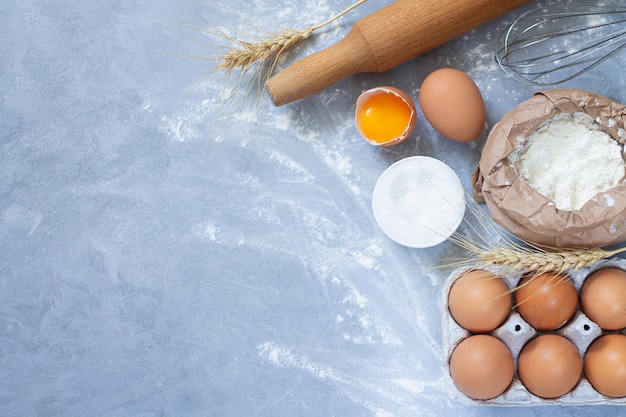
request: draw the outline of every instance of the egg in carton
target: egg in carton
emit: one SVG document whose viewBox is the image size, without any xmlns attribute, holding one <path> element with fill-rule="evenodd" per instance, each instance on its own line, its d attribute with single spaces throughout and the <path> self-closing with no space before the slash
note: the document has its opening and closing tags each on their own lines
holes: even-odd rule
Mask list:
<svg viewBox="0 0 626 417">
<path fill-rule="evenodd" d="M 450 357 L 455 348 L 464 340 L 475 334 L 460 326 L 453 318 L 448 307 L 448 296 L 453 285 L 457 279 L 469 272 L 472 268 L 461 268 L 451 273 L 445 282 L 442 301 L 443 311 L 443 321 L 442 326 L 444 351 L 447 357 L 445 373 L 447 391 L 452 399 L 470 405 L 526 406 L 531 405 L 579 405 L 602 404 L 626 405 L 626 397 L 610 397 L 597 392 L 582 372 L 579 381 L 571 391 L 556 398 L 549 399 L 540 397 L 530 392 L 521 381 L 518 372 L 518 361 L 520 353 L 526 344 L 539 335 L 550 334 L 563 336 L 573 343 L 582 359 L 592 342 L 604 335 L 613 333 L 626 334 L 626 329 L 615 331 L 605 331 L 580 310 L 580 302 L 573 316 L 564 326 L 552 331 L 538 331 L 525 321 L 514 307 L 504 322 L 494 330 L 486 333 L 504 342 L 512 354 L 515 372 L 511 383 L 503 393 L 491 399 L 479 400 L 468 397 L 457 388 L 450 374 Z M 612 259 L 599 262 L 587 268 L 566 273 L 579 294 L 586 279 L 595 272 L 607 268 L 614 268 L 626 271 L 626 260 Z M 482 269 L 500 277 L 509 289 L 514 289 L 524 275 L 495 267 L 487 267 Z"/>
</svg>

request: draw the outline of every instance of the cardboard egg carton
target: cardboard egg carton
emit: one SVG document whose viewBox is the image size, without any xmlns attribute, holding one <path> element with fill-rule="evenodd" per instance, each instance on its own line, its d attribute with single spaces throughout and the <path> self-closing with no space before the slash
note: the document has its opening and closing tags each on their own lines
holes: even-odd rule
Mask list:
<svg viewBox="0 0 626 417">
<path fill-rule="evenodd" d="M 555 399 L 545 399 L 532 394 L 524 387 L 517 374 L 517 358 L 524 345 L 539 332 L 530 326 L 514 309 L 502 325 L 488 334 L 497 337 L 505 343 L 512 352 L 516 370 L 513 381 L 507 390 L 499 396 L 488 400 L 475 400 L 468 397 L 457 389 L 453 382 L 449 372 L 448 361 L 453 350 L 461 341 L 472 334 L 457 324 L 447 308 L 448 294 L 455 280 L 470 269 L 462 268 L 451 273 L 445 282 L 443 294 L 443 322 L 442 326 L 444 351 L 446 355 L 445 378 L 448 385 L 447 391 L 454 400 L 467 404 L 481 404 L 507 406 L 552 405 L 580 405 L 603 404 L 626 405 L 626 397 L 616 398 L 605 396 L 596 391 L 583 375 L 577 386 L 570 392 Z M 563 335 L 573 342 L 583 358 L 588 347 L 595 339 L 603 334 L 603 330 L 583 313 L 579 307 L 573 318 L 564 326 L 552 332 L 540 332 Z M 587 268 L 567 273 L 579 293 L 586 278 L 596 270 L 611 267 L 626 270 L 626 260 L 614 259 L 599 262 Z M 501 277 L 509 288 L 514 288 L 523 274 L 510 274 L 496 268 L 483 268 Z M 626 330 L 620 331 L 626 334 Z"/>
</svg>

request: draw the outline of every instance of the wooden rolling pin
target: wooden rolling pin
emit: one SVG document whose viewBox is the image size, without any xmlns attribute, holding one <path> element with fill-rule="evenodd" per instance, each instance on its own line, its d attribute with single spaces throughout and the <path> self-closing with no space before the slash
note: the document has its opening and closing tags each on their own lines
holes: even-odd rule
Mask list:
<svg viewBox="0 0 626 417">
<path fill-rule="evenodd" d="M 398 0 L 386 7 L 356 22 L 345 38 L 333 46 L 302 59 L 269 79 L 266 83 L 266 88 L 276 106 L 286 104 L 310 96 L 323 90 L 349 75 L 364 72 L 382 72 L 395 67 L 510 11 L 530 1 L 528 0 Z"/>
</svg>

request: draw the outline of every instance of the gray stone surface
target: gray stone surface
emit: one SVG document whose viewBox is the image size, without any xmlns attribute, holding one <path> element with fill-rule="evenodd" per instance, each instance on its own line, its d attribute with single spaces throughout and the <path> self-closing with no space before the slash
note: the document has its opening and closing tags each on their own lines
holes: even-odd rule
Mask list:
<svg viewBox="0 0 626 417">
<path fill-rule="evenodd" d="M 353 124 L 354 103 L 361 90 L 384 84 L 396 85 L 417 99 L 420 83 L 429 72 L 445 66 L 459 68 L 473 77 L 485 97 L 489 126 L 536 90 L 508 80 L 493 62 L 494 40 L 515 15 L 506 16 L 385 74 L 362 74 L 348 78 L 316 96 L 276 109 L 248 78 L 241 82 L 213 69 L 216 61 L 186 58 L 182 55 L 218 56 L 229 42 L 191 28 L 233 30 L 237 36 L 263 29 L 302 28 L 328 18 L 349 5 L 326 0 L 240 1 L 27 1 L 4 0 L 0 12 L 0 416 L 275 416 L 532 416 L 617 416 L 617 408 L 470 408 L 451 400 L 445 388 L 446 359 L 443 351 L 441 291 L 447 273 L 431 267 L 465 252 L 448 242 L 431 249 L 407 249 L 392 242 L 376 227 L 371 210 L 371 193 L 378 176 L 395 161 L 411 155 L 430 155 L 451 165 L 467 189 L 486 134 L 475 144 L 455 144 L 437 135 L 421 116 L 411 140 L 387 150 L 373 147 L 360 138 Z M 624 54 L 569 84 L 626 102 L 623 72 L 626 60 Z M 352 22 L 386 4 L 374 0 L 284 55 L 279 68 L 342 39 Z"/>
</svg>

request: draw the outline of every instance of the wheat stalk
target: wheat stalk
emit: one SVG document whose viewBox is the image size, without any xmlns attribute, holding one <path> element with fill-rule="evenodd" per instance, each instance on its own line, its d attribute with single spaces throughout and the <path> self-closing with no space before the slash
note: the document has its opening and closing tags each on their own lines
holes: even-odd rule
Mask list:
<svg viewBox="0 0 626 417">
<path fill-rule="evenodd" d="M 505 267 L 520 271 L 533 271 L 538 274 L 549 273 L 563 273 L 569 270 L 578 270 L 592 265 L 601 260 L 606 259 L 619 253 L 626 251 L 626 247 L 608 251 L 601 248 L 577 249 L 564 249 L 554 252 L 549 251 L 534 247 L 528 249 L 522 248 L 497 247 L 492 249 L 484 250 L 477 248 L 474 253 L 479 261 L 486 265 Z"/>
<path fill-rule="evenodd" d="M 464 217 L 465 224 L 477 235 L 478 239 L 474 239 L 456 232 L 449 239 L 452 243 L 469 252 L 469 257 L 458 259 L 447 266 L 469 266 L 478 268 L 486 266 L 501 267 L 518 272 L 535 274 L 552 273 L 559 274 L 588 267 L 600 261 L 626 251 L 626 246 L 612 250 L 607 250 L 600 248 L 559 248 L 537 245 L 513 236 L 507 231 L 495 223 L 491 217 L 468 195 L 466 199 L 468 212 L 477 222 L 470 222 Z"/>
<path fill-rule="evenodd" d="M 271 63 L 267 73 L 271 74 L 280 55 L 285 51 L 302 41 L 309 38 L 315 31 L 333 22 L 367 1 L 368 0 L 359 0 L 351 6 L 323 23 L 300 30 L 292 29 L 287 29 L 280 33 L 276 34 L 272 34 L 268 37 L 255 42 L 245 41 L 234 39 L 229 37 L 237 46 L 232 49 L 222 56 L 221 61 L 217 64 L 216 69 L 221 70 L 225 70 L 227 74 L 239 68 L 245 74 L 254 64 L 260 63 L 262 67 L 269 62 Z"/>
<path fill-rule="evenodd" d="M 236 69 L 240 69 L 245 71 L 257 62 L 266 63 L 269 58 L 275 55 L 274 62 L 283 51 L 285 51 L 301 41 L 311 37 L 314 28 L 310 27 L 303 30 L 287 29 L 281 33 L 265 39 L 255 42 L 243 41 L 234 39 L 233 41 L 240 46 L 237 48 L 233 48 L 223 56 L 221 61 L 215 68 L 219 70 L 224 70 L 229 73 Z"/>
</svg>

